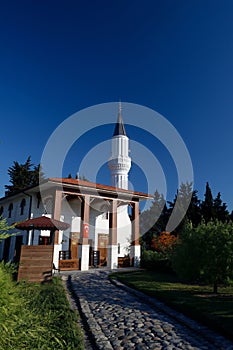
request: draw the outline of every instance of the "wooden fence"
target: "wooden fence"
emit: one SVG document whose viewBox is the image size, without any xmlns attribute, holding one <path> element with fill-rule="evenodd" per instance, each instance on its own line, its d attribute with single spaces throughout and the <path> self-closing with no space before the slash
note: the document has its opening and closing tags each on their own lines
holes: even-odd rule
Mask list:
<svg viewBox="0 0 233 350">
<path fill-rule="evenodd" d="M 52 276 L 53 256 L 53 245 L 47 245 L 29 246 L 23 245 L 21 249 L 20 261 L 19 265 L 18 276 L 18 281 L 25 280 L 31 282 L 45 282 L 51 280 Z"/>
</svg>

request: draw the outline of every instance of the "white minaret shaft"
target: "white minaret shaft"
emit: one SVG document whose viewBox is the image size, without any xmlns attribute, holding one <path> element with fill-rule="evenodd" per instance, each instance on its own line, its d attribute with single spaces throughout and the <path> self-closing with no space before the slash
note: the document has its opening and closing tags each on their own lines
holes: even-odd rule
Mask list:
<svg viewBox="0 0 233 350">
<path fill-rule="evenodd" d="M 108 164 L 110 169 L 112 182 L 112 186 L 125 189 L 128 189 L 128 174 L 131 167 L 131 159 L 129 156 L 129 140 L 126 133 L 122 118 L 122 112 L 121 103 L 119 103 L 118 117 L 114 132 L 112 139 L 112 150 L 111 157 Z"/>
</svg>

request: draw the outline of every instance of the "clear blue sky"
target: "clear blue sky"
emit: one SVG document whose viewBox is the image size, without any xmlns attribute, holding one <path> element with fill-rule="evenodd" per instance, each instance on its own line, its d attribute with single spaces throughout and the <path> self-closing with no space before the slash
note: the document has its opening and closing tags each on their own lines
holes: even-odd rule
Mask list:
<svg viewBox="0 0 233 350">
<path fill-rule="evenodd" d="M 1 197 L 4 193 L 4 185 L 8 183 L 7 170 L 14 160 L 24 162 L 29 154 L 35 164 L 39 163 L 43 149 L 49 136 L 60 123 L 74 113 L 86 107 L 101 103 L 121 100 L 147 106 L 159 112 L 173 124 L 183 138 L 189 150 L 193 163 L 195 179 L 194 186 L 202 198 L 206 181 L 210 183 L 214 196 L 220 191 L 223 199 L 228 205 L 229 209 L 233 209 L 233 164 L 232 160 L 233 140 L 232 134 L 233 128 L 233 2 L 229 0 L 160 0 L 111 0 L 93 1 L 85 0 L 9 1 L 0 3 L 0 105 L 1 127 L 0 141 L 1 157 L 0 173 Z M 74 171 L 73 166 L 76 161 L 74 152 L 73 159 L 67 162 L 67 174 Z M 140 175 L 133 186 L 140 191 Z M 160 164 L 167 164 L 165 154 Z M 108 181 L 103 177 L 103 182 Z"/>
</svg>

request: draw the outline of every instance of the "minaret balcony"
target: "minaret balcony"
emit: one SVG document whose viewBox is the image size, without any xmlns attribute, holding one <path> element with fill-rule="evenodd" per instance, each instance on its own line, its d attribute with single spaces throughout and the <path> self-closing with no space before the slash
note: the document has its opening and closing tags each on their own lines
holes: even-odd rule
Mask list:
<svg viewBox="0 0 233 350">
<path fill-rule="evenodd" d="M 128 173 L 131 167 L 131 158 L 129 157 L 116 157 L 118 158 L 114 158 L 110 159 L 108 164 L 111 171 L 115 170 L 119 170 L 123 171 L 123 170 L 127 173 Z"/>
</svg>

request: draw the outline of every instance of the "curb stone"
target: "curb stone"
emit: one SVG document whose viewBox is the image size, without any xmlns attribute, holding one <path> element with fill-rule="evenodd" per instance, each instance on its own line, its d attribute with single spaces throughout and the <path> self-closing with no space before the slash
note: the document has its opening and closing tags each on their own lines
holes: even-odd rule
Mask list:
<svg viewBox="0 0 233 350">
<path fill-rule="evenodd" d="M 93 339 L 89 336 L 93 334 L 86 328 L 88 327 L 85 322 L 84 315 L 81 313 L 80 308 L 81 306 L 77 297 L 72 287 L 72 283 L 70 281 L 70 276 L 67 276 L 63 275 L 62 278 L 63 285 L 67 293 L 67 295 L 71 308 L 79 313 L 80 317 L 79 318 L 79 325 L 83 333 L 83 337 L 84 347 L 85 350 L 95 350 L 99 349 L 95 346 L 95 342 L 93 345 Z"/>
</svg>

